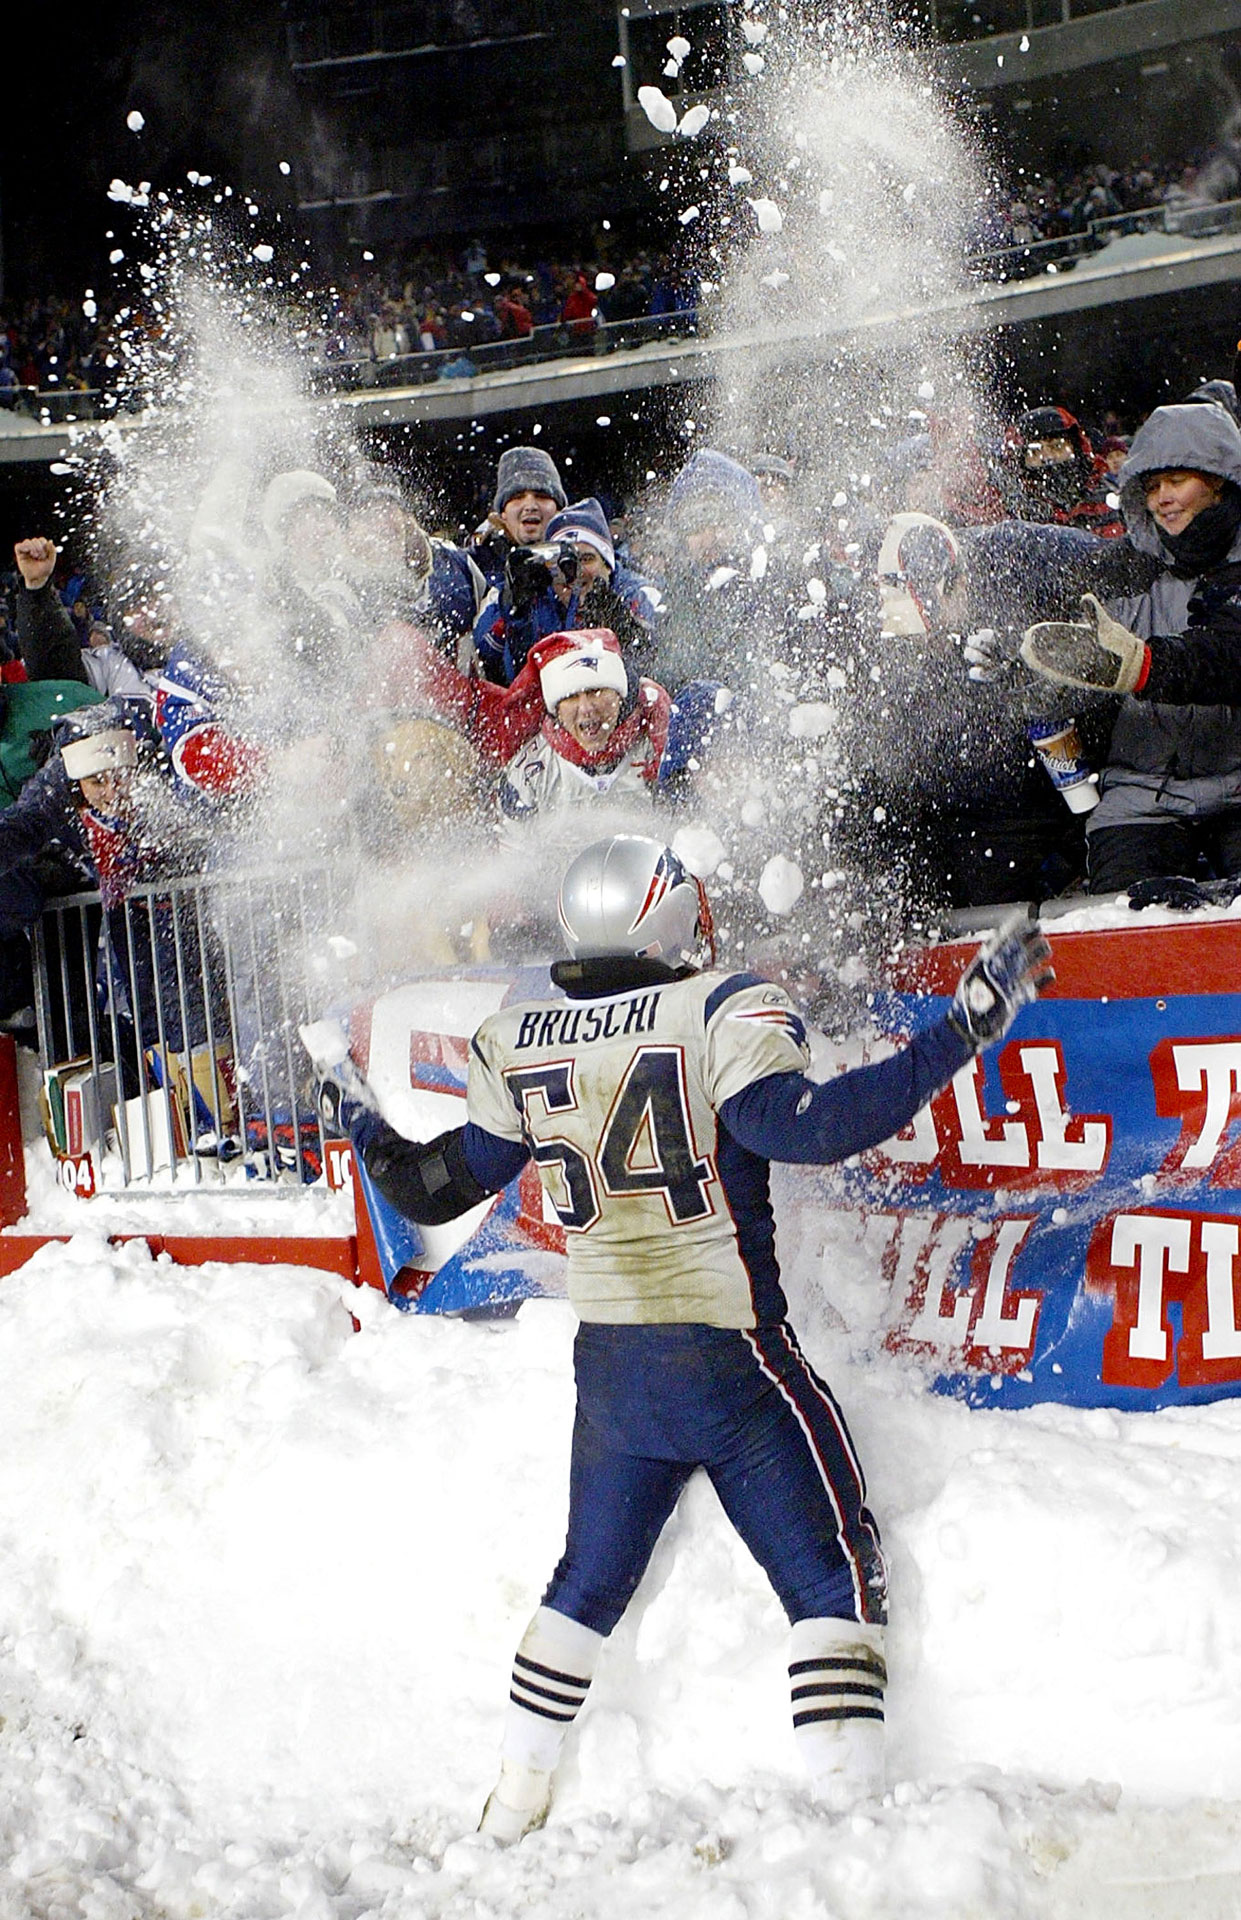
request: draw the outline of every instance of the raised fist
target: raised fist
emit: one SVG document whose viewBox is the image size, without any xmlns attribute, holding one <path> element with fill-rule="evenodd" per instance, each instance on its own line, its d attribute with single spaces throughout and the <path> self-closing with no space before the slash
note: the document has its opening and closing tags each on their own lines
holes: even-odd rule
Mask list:
<svg viewBox="0 0 1241 1920">
<path fill-rule="evenodd" d="M 34 590 L 44 587 L 53 574 L 58 556 L 57 548 L 51 540 L 43 537 L 35 537 L 17 542 L 14 548 L 14 557 L 26 588 Z"/>
</svg>

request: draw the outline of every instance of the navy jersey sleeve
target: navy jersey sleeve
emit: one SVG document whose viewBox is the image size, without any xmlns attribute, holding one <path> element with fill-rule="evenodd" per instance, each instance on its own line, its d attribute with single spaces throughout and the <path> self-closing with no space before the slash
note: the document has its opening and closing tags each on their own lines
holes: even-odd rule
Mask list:
<svg viewBox="0 0 1241 1920">
<path fill-rule="evenodd" d="M 472 1122 L 467 1122 L 464 1131 L 463 1148 L 465 1161 L 475 1179 L 490 1192 L 498 1192 L 516 1178 L 530 1156 L 525 1142 L 503 1138 Z"/>
<path fill-rule="evenodd" d="M 721 1103 L 718 1114 L 729 1132 L 743 1147 L 770 1160 L 807 1164 L 828 1164 L 876 1146 L 900 1130 L 973 1056 L 974 1049 L 944 1020 L 940 1020 L 892 1056 L 817 1085 L 794 1071 L 772 1074 L 755 1081 Z"/>
</svg>

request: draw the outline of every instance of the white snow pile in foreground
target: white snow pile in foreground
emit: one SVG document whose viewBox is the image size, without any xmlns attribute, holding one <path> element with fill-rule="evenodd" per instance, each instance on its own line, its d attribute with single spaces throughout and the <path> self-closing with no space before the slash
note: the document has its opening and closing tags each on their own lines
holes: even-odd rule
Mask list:
<svg viewBox="0 0 1241 1920">
<path fill-rule="evenodd" d="M 1037 1916 L 1236 1915 L 1241 1904 L 1241 1674 L 1241 1405 L 1139 1417 L 1053 1409 L 976 1413 L 932 1396 L 896 1361 L 858 1362 L 816 1288 L 821 1230 L 799 1264 L 807 1347 L 838 1388 L 857 1435 L 893 1563 L 891 1793 L 842 1820 L 816 1814 L 803 1788 L 788 1722 L 782 1615 L 704 1484 L 695 1481 L 603 1663 L 571 1744 L 550 1825 L 509 1854 L 472 1832 L 494 1772 L 511 1653 L 561 1544 L 572 1404 L 569 1309 L 535 1302 L 513 1322 L 469 1325 L 395 1313 L 376 1297 L 296 1267 L 181 1269 L 89 1234 L 44 1250 L 0 1289 L 0 1916 L 132 1920 L 290 1916 L 303 1920 L 583 1920 L 1033 1920 Z M 847 1290 L 871 1284 L 841 1231 L 822 1265 Z"/>
</svg>

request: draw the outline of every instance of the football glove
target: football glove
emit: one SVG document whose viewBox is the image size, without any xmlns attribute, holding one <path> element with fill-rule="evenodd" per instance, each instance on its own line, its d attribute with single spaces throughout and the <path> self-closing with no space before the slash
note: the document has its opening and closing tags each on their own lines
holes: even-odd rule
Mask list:
<svg viewBox="0 0 1241 1920">
<path fill-rule="evenodd" d="M 1054 979 L 1050 947 L 1038 922 L 1013 915 L 988 939 L 961 978 L 946 1018 L 959 1035 L 977 1050 L 995 1042 L 1004 1035 L 1023 1006 L 1035 999 L 1040 991 Z"/>
<path fill-rule="evenodd" d="M 358 1119 L 365 1114 L 376 1114 L 380 1111 L 374 1092 L 350 1055 L 347 1037 L 337 1021 L 326 1020 L 300 1026 L 299 1033 L 317 1078 L 316 1102 L 324 1128 L 349 1136 Z"/>
<path fill-rule="evenodd" d="M 1105 692 L 1130 693 L 1144 678 L 1148 651 L 1145 642 L 1110 616 L 1092 593 L 1081 596 L 1082 622 L 1052 621 L 1036 623 L 1027 629 L 1020 645 L 1021 656 L 1033 670 L 1054 683 Z"/>
</svg>

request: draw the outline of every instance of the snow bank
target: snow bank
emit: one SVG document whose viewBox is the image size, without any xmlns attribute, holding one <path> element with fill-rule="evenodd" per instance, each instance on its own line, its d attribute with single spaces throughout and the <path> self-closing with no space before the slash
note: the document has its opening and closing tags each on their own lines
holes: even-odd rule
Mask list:
<svg viewBox="0 0 1241 1920">
<path fill-rule="evenodd" d="M 471 1831 L 494 1770 L 511 1651 L 561 1545 L 572 1399 L 568 1308 L 533 1302 L 511 1323 L 469 1324 L 397 1315 L 377 1297 L 294 1267 L 181 1269 L 89 1234 L 43 1250 L 0 1293 L 0 1915 L 177 1916 L 594 1916 L 833 1918 L 1237 1913 L 1241 1891 L 1241 1641 L 1235 1608 L 1241 1408 L 1226 1405 L 1147 1417 L 1059 1409 L 979 1414 L 925 1394 L 919 1376 L 893 1360 L 864 1364 L 826 1294 L 851 1311 L 869 1279 L 855 1245 L 795 1200 L 785 1236 L 810 1351 L 837 1385 L 856 1431 L 893 1561 L 892 1793 L 841 1822 L 812 1811 L 788 1730 L 783 1621 L 764 1580 L 697 1481 L 667 1531 L 636 1603 L 606 1649 L 548 1829 L 506 1856 Z"/>
</svg>

